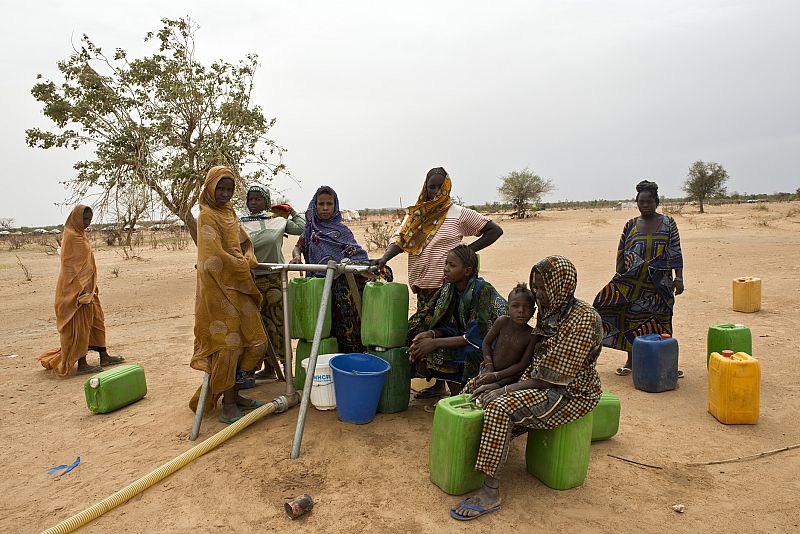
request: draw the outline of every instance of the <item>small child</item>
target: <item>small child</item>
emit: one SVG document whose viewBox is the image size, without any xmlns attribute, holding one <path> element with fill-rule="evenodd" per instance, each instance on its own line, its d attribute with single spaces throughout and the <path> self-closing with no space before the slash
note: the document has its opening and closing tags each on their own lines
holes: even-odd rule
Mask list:
<svg viewBox="0 0 800 534">
<path fill-rule="evenodd" d="M 483 340 L 482 347 L 484 358 L 480 373 L 473 383 L 475 387 L 485 384 L 508 379 L 516 380 L 530 364 L 536 339 L 532 334 L 532 327 L 527 324 L 533 316 L 536 306 L 535 294 L 523 283 L 518 283 L 509 294 L 507 315 L 499 317 Z"/>
</svg>

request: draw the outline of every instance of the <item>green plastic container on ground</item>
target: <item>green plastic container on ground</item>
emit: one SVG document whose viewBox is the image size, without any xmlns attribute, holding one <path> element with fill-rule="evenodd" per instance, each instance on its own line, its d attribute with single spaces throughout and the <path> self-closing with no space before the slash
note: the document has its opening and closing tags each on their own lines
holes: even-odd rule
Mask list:
<svg viewBox="0 0 800 534">
<path fill-rule="evenodd" d="M 484 474 L 474 468 L 477 458 L 483 424 L 484 411 L 471 402 L 471 395 L 465 394 L 438 400 L 434 416 L 429 454 L 429 466 L 430 480 L 445 492 L 451 495 L 461 495 L 480 488 L 484 480 Z"/>
<path fill-rule="evenodd" d="M 108 413 L 133 403 L 143 398 L 147 392 L 144 370 L 140 365 L 134 364 L 120 365 L 92 376 L 85 381 L 84 386 L 85 397 L 88 409 L 95 413 Z"/>
<path fill-rule="evenodd" d="M 582 485 L 588 471 L 593 421 L 593 414 L 591 413 L 573 422 L 548 430 L 529 430 L 526 448 L 526 464 L 528 472 L 550 488 L 564 490 Z"/>
<path fill-rule="evenodd" d="M 716 352 L 721 353 L 725 350 L 730 350 L 735 353 L 742 352 L 752 356 L 752 337 L 750 329 L 742 324 L 721 324 L 709 326 L 707 340 L 707 369 L 708 367 L 711 353 Z"/>
<path fill-rule="evenodd" d="M 291 338 L 296 339 L 313 340 L 324 286 L 324 278 L 316 277 L 304 277 L 302 278 L 294 278 L 289 281 L 289 298 L 291 305 Z M 329 298 L 323 325 L 322 338 L 330 337 L 331 329 L 331 302 Z"/>
<path fill-rule="evenodd" d="M 378 406 L 378 412 L 389 414 L 403 411 L 408 408 L 410 397 L 411 365 L 409 361 L 406 347 L 386 349 L 382 347 L 370 347 L 368 352 L 389 362 L 390 366 Z"/>
<path fill-rule="evenodd" d="M 409 294 L 407 285 L 393 282 L 367 282 L 364 289 L 362 299 L 362 306 L 363 318 L 361 326 L 361 340 L 364 345 L 370 347 L 384 347 L 393 348 L 405 346 L 408 328 Z"/>
<path fill-rule="evenodd" d="M 312 342 L 301 339 L 298 342 L 295 355 L 294 378 L 295 389 L 301 392 L 304 386 L 306 375 L 305 369 L 301 365 L 302 360 L 310 357 L 312 345 Z M 334 354 L 339 352 L 337 339 L 334 337 L 328 337 L 320 340 L 320 346 L 318 354 Z"/>
<path fill-rule="evenodd" d="M 619 396 L 607 391 L 603 391 L 598 404 L 592 411 L 592 432 L 591 441 L 601 441 L 609 439 L 618 433 L 619 426 L 621 407 Z"/>
</svg>

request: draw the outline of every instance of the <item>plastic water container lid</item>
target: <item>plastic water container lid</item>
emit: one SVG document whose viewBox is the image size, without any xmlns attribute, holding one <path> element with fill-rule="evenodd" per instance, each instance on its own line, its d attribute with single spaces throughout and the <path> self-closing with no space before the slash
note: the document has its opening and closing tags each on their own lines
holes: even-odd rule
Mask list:
<svg viewBox="0 0 800 534">
<path fill-rule="evenodd" d="M 661 333 L 663 334 L 660 334 L 661 339 L 668 339 L 672 337 L 670 334 L 666 333 Z"/>
<path fill-rule="evenodd" d="M 734 351 L 730 350 L 723 350 L 721 354 L 723 355 L 721 356 L 728 358 L 732 358 L 734 354 Z"/>
<path fill-rule="evenodd" d="M 89 384 L 92 389 L 99 387 L 99 379 L 95 377 L 94 377 L 90 379 L 90 383 Z"/>
</svg>

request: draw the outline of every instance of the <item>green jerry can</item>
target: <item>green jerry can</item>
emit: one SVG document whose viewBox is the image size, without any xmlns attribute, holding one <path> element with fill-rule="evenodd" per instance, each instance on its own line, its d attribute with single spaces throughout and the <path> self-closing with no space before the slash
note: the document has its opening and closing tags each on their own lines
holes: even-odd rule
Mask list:
<svg viewBox="0 0 800 534">
<path fill-rule="evenodd" d="M 607 391 L 603 391 L 597 406 L 592 411 L 592 432 L 591 441 L 601 441 L 609 439 L 618 433 L 619 426 L 621 407 L 619 396 Z"/>
<path fill-rule="evenodd" d="M 143 398 L 147 392 L 144 370 L 140 365 L 130 364 L 115 367 L 92 376 L 84 383 L 85 396 L 88 409 L 95 413 L 108 413 L 133 403 Z"/>
<path fill-rule="evenodd" d="M 583 484 L 588 470 L 592 432 L 593 416 L 591 412 L 580 419 L 553 429 L 534 429 L 529 431 L 526 448 L 526 464 L 528 472 L 550 488 L 564 490 L 577 487 Z"/>
<path fill-rule="evenodd" d="M 324 278 L 314 277 L 306 277 L 302 278 L 294 278 L 289 281 L 289 297 L 291 309 L 291 338 L 296 339 L 312 340 L 315 332 L 317 317 L 319 313 L 324 284 Z M 329 297 L 322 329 L 322 338 L 330 336 L 331 328 L 331 301 Z"/>
<path fill-rule="evenodd" d="M 707 338 L 707 367 L 708 369 L 711 353 L 716 352 L 722 354 L 723 351 L 728 350 L 735 352 L 743 352 L 752 356 L 752 337 L 750 329 L 742 324 L 721 324 L 709 326 Z"/>
<path fill-rule="evenodd" d="M 435 410 L 429 454 L 429 466 L 430 480 L 445 492 L 451 495 L 461 495 L 480 488 L 484 481 L 484 474 L 474 468 L 477 458 L 483 424 L 484 411 L 471 402 L 471 395 L 464 394 L 438 400 Z"/>
<path fill-rule="evenodd" d="M 390 367 L 377 408 L 379 412 L 389 414 L 403 411 L 408 408 L 410 397 L 411 365 L 409 361 L 406 347 L 388 349 L 381 347 L 371 347 L 368 352 L 389 362 Z"/>
<path fill-rule="evenodd" d="M 302 339 L 298 341 L 295 355 L 294 376 L 295 389 L 301 392 L 304 386 L 306 375 L 305 369 L 301 365 L 302 360 L 310 357 L 312 345 L 312 341 L 307 341 Z M 320 339 L 320 345 L 318 354 L 333 354 L 338 353 L 338 343 L 336 337 L 328 337 Z"/>
<path fill-rule="evenodd" d="M 394 348 L 406 345 L 408 326 L 409 294 L 407 285 L 393 282 L 367 282 L 363 291 L 362 304 L 363 321 L 361 325 L 361 342 L 368 347 L 385 347 Z"/>
</svg>

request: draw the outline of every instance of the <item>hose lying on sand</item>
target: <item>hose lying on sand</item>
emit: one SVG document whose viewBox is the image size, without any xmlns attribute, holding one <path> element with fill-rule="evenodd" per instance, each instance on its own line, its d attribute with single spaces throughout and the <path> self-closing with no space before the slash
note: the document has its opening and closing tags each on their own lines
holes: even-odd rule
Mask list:
<svg viewBox="0 0 800 534">
<path fill-rule="evenodd" d="M 281 396 L 268 403 L 261 406 L 212 436 L 146 475 L 117 492 L 77 514 L 44 531 L 44 534 L 65 534 L 73 531 L 87 524 L 117 506 L 126 502 L 132 498 L 204 454 L 212 450 L 247 427 L 264 417 L 274 412 L 280 413 L 297 404 L 298 399 L 296 394 L 290 397 Z"/>
</svg>

